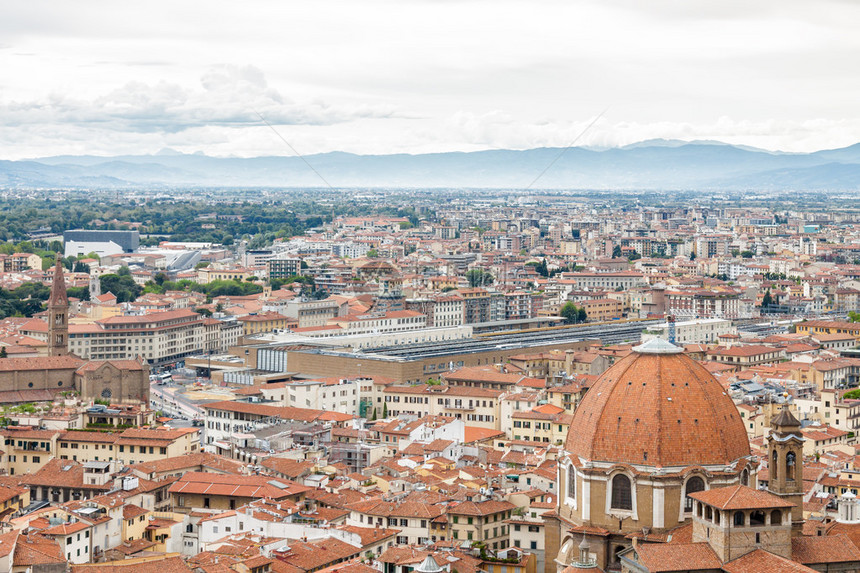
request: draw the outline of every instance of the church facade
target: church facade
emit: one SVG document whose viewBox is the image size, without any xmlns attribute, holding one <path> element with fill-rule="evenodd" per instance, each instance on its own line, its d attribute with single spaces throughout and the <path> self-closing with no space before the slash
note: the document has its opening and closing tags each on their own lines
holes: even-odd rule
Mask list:
<svg viewBox="0 0 860 573">
<path fill-rule="evenodd" d="M 68 326 L 69 304 L 63 274 L 62 265 L 58 256 L 54 271 L 51 293 L 48 302 L 48 356 L 0 359 L 0 403 L 14 403 L 53 400 L 58 393 L 75 392 L 85 400 L 107 400 L 113 403 L 149 403 L 149 368 L 145 360 L 114 360 L 93 361 L 80 359 L 68 352 Z"/>
</svg>

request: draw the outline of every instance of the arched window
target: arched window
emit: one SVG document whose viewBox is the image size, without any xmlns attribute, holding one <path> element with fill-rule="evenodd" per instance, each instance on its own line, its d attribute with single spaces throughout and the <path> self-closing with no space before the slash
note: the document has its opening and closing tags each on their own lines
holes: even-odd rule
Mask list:
<svg viewBox="0 0 860 573">
<path fill-rule="evenodd" d="M 760 510 L 755 510 L 750 515 L 750 526 L 760 526 L 765 525 L 765 513 Z"/>
<path fill-rule="evenodd" d="M 741 526 L 741 527 L 745 525 L 745 515 L 743 511 L 736 511 L 733 515 L 733 525 L 736 526 Z"/>
<path fill-rule="evenodd" d="M 612 485 L 611 508 L 615 509 L 632 510 L 632 496 L 630 479 L 626 475 L 620 474 L 613 477 Z"/>
<path fill-rule="evenodd" d="M 576 472 L 574 466 L 570 464 L 567 471 L 567 496 L 570 498 L 576 498 Z"/>
<path fill-rule="evenodd" d="M 693 499 L 688 496 L 693 493 L 705 490 L 705 485 L 703 479 L 697 476 L 693 476 L 687 481 L 685 487 L 684 508 L 685 512 L 691 512 L 693 508 Z"/>
<path fill-rule="evenodd" d="M 795 477 L 796 463 L 796 454 L 793 452 L 788 452 L 786 455 L 786 480 L 792 481 L 796 479 Z"/>
<path fill-rule="evenodd" d="M 741 474 L 740 480 L 742 485 L 747 486 L 749 486 L 749 473 L 748 469 L 744 469 Z"/>
<path fill-rule="evenodd" d="M 771 525 L 781 525 L 782 523 L 782 513 L 781 511 L 777 509 L 778 510 L 773 510 L 771 513 Z"/>
<path fill-rule="evenodd" d="M 705 509 L 705 519 L 709 521 L 712 520 L 713 511 L 711 507 L 712 506 L 706 506 Z"/>
<path fill-rule="evenodd" d="M 770 478 L 771 482 L 776 481 L 778 474 L 778 453 L 774 450 L 772 454 L 772 462 L 769 469 L 770 473 Z"/>
</svg>

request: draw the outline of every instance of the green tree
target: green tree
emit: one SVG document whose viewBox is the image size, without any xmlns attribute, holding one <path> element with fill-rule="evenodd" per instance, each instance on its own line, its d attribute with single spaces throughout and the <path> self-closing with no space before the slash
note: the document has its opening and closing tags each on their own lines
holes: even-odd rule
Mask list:
<svg viewBox="0 0 860 573">
<path fill-rule="evenodd" d="M 852 311 L 848 313 L 849 321 L 852 322 L 860 322 L 860 313 Z"/>
<path fill-rule="evenodd" d="M 130 274 L 128 267 L 123 267 L 119 270 L 126 269 L 126 274 L 108 274 L 100 276 L 100 285 L 102 293 L 112 292 L 117 298 L 117 303 L 128 302 L 132 302 L 143 293 L 143 288 L 134 281 Z"/>
<path fill-rule="evenodd" d="M 767 309 L 773 305 L 774 303 L 770 290 L 769 288 L 765 294 L 762 300 L 761 307 L 763 309 Z"/>
<path fill-rule="evenodd" d="M 471 269 L 466 272 L 466 278 L 472 288 L 492 284 L 493 280 L 492 274 L 482 269 Z"/>
<path fill-rule="evenodd" d="M 622 258 L 622 251 L 620 245 L 615 245 L 612 252 L 612 258 Z"/>
<path fill-rule="evenodd" d="M 373 249 L 368 250 L 366 254 L 367 258 L 377 258 L 379 255 L 377 249 L 371 248 Z"/>
<path fill-rule="evenodd" d="M 565 323 L 569 324 L 573 324 L 586 321 L 586 313 L 584 308 L 578 307 L 571 301 L 567 301 L 561 308 L 558 314 L 565 319 Z"/>
<path fill-rule="evenodd" d="M 90 300 L 90 293 L 88 287 L 69 287 L 67 290 L 67 295 L 71 298 L 76 298 L 80 300 L 86 301 Z"/>
<path fill-rule="evenodd" d="M 7 358 L 7 351 L 5 346 L 1 346 L 3 347 L 0 347 L 0 359 L 5 358 Z"/>
<path fill-rule="evenodd" d="M 376 421 L 377 419 L 377 412 L 376 407 L 373 407 L 371 416 L 370 421 Z"/>
<path fill-rule="evenodd" d="M 755 255 L 752 251 L 748 250 L 745 250 L 740 253 L 740 257 L 747 259 L 751 258 Z"/>
<path fill-rule="evenodd" d="M 388 412 L 387 403 L 384 403 L 383 406 L 382 417 L 383 419 L 387 419 L 388 415 Z"/>
</svg>

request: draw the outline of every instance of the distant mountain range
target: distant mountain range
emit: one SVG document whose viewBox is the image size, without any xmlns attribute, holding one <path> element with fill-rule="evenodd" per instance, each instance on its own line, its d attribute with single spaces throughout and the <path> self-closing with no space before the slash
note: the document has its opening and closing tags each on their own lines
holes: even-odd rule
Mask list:
<svg viewBox="0 0 860 573">
<path fill-rule="evenodd" d="M 767 190 L 839 191 L 860 190 L 860 143 L 846 148 L 806 153 L 782 153 L 709 141 L 688 142 L 669 140 L 651 140 L 620 148 L 602 149 L 580 148 L 548 148 L 424 154 L 364 155 L 334 152 L 304 157 L 333 187 L 482 188 L 524 189 L 558 157 L 532 188 L 537 189 L 657 190 Z M 0 188 L 60 187 L 77 188 L 207 187 L 320 187 L 325 185 L 300 157 L 215 158 L 199 154 L 188 155 L 166 149 L 154 155 L 104 157 L 92 156 L 60 156 L 18 161 L 0 161 Z"/>
</svg>

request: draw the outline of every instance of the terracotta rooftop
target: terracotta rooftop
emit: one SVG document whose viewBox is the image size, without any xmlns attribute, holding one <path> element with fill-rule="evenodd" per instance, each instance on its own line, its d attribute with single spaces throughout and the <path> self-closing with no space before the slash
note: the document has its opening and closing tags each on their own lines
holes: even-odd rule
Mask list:
<svg viewBox="0 0 860 573">
<path fill-rule="evenodd" d="M 833 564 L 860 561 L 860 549 L 845 535 L 814 536 L 804 536 L 792 537 L 792 560 L 809 565 Z"/>
<path fill-rule="evenodd" d="M 249 476 L 227 475 L 199 472 L 190 472 L 185 474 L 169 488 L 169 492 L 173 494 L 180 494 L 184 493 L 204 495 L 256 498 L 268 497 L 274 499 L 279 499 L 305 492 L 312 489 L 283 479 L 274 480 L 266 476 Z"/>
<path fill-rule="evenodd" d="M 564 449 L 587 460 L 607 462 L 632 463 L 661 467 L 720 464 L 728 464 L 750 454 L 749 442 L 744 424 L 734 404 L 718 381 L 695 361 L 681 353 L 653 353 L 634 351 L 604 372 L 585 395 L 573 418 Z"/>
<path fill-rule="evenodd" d="M 739 558 L 724 564 L 722 568 L 727 573 L 813 573 L 815 570 L 801 564 L 768 552 L 762 549 L 758 549 L 746 554 Z"/>
<path fill-rule="evenodd" d="M 719 558 L 707 543 L 674 544 L 662 543 L 643 543 L 638 545 L 636 551 L 641 562 L 651 573 L 685 571 L 707 569 L 718 569 L 722 566 Z"/>
<path fill-rule="evenodd" d="M 773 494 L 741 485 L 727 487 L 715 488 L 690 494 L 692 498 L 711 506 L 724 510 L 747 509 L 760 509 L 792 507 L 793 504 Z"/>
<path fill-rule="evenodd" d="M 103 563 L 75 565 L 71 566 L 71 573 L 191 573 L 192 569 L 186 565 L 183 558 L 175 554 L 141 557 Z"/>
</svg>

